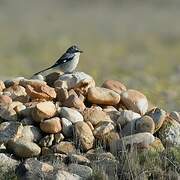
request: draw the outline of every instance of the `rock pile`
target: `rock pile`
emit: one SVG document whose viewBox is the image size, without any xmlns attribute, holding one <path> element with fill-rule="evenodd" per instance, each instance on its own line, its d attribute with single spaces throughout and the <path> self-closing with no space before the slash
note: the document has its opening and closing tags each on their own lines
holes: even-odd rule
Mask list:
<svg viewBox="0 0 180 180">
<path fill-rule="evenodd" d="M 53 73 L 43 77 L 38 76 L 37 79 L 16 78 L 11 80 L 0 81 L 0 159 L 8 162 L 11 166 L 19 164 L 16 169 L 16 173 L 19 179 L 28 178 L 47 177 L 50 179 L 87 179 L 93 176 L 93 165 L 95 161 L 97 166 L 104 166 L 111 162 L 111 171 L 107 167 L 104 173 L 109 176 L 113 175 L 113 167 L 117 160 L 115 156 L 119 155 L 122 151 L 135 148 L 140 149 L 153 149 L 156 151 L 161 151 L 168 146 L 180 146 L 180 114 L 177 112 L 167 112 L 157 107 L 148 107 L 148 101 L 145 95 L 138 91 L 133 89 L 129 89 L 119 81 L 109 80 L 105 81 L 101 86 L 97 87 L 93 78 L 83 72 L 77 72 L 70 74 L 63 74 Z M 96 149 L 101 146 L 104 151 L 98 154 L 99 161 L 96 162 Z M 54 161 L 59 163 L 58 168 L 53 166 Z M 14 154 L 11 159 L 10 154 Z M 20 162 L 19 158 L 24 160 Z"/>
</svg>

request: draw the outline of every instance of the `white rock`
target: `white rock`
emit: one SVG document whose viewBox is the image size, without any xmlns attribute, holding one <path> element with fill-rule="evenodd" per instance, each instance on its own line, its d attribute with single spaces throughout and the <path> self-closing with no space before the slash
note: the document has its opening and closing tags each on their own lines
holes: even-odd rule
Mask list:
<svg viewBox="0 0 180 180">
<path fill-rule="evenodd" d="M 70 108 L 64 107 L 62 107 L 60 112 L 60 116 L 63 118 L 65 118 L 72 122 L 73 124 L 80 121 L 83 121 L 83 116 L 76 110 Z"/>
</svg>

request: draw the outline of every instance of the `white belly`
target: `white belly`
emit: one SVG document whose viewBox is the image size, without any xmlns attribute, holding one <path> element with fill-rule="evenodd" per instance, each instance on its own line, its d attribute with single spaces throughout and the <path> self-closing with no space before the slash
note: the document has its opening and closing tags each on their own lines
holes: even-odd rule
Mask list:
<svg viewBox="0 0 180 180">
<path fill-rule="evenodd" d="M 63 64 L 62 63 L 60 67 L 57 67 L 57 68 L 65 73 L 72 72 L 75 70 L 78 64 L 79 60 L 80 53 L 76 53 L 74 58 L 70 61 Z"/>
</svg>

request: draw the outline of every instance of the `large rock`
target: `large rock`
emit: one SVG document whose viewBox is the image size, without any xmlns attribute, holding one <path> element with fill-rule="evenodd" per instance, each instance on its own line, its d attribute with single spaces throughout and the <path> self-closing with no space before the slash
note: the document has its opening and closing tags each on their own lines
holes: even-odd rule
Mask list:
<svg viewBox="0 0 180 180">
<path fill-rule="evenodd" d="M 72 153 L 76 151 L 76 149 L 73 143 L 71 142 L 65 141 L 64 141 L 60 142 L 60 143 L 53 146 L 52 148 L 55 153 L 62 153 L 67 154 Z"/>
<path fill-rule="evenodd" d="M 166 117 L 166 118 L 162 126 L 158 132 L 159 138 L 160 138 L 162 142 L 165 147 L 168 146 L 180 146 L 180 124 L 175 120 L 170 117 Z"/>
<path fill-rule="evenodd" d="M 62 170 L 58 170 L 54 175 L 52 178 L 52 179 L 57 180 L 83 180 L 83 178 L 76 174 L 70 173 L 66 171 Z"/>
<path fill-rule="evenodd" d="M 99 108 L 95 107 L 91 107 L 93 108 L 86 108 L 83 112 L 84 121 L 87 121 L 85 122 L 89 121 L 93 124 L 91 125 L 96 125 L 100 122 L 104 121 L 108 121 L 110 122 L 111 120 L 109 116 L 106 114 L 108 113 L 106 113 Z"/>
<path fill-rule="evenodd" d="M 25 140 L 33 142 L 38 142 L 42 137 L 42 133 L 39 128 L 32 125 L 27 125 L 25 126 L 24 126 L 22 131 L 22 135 L 21 139 L 22 138 Z"/>
<path fill-rule="evenodd" d="M 60 76 L 58 80 L 54 82 L 55 87 L 59 87 L 69 89 L 75 89 L 77 91 L 81 92 L 82 94 L 86 94 L 88 90 L 90 87 L 94 87 L 95 85 L 95 83 L 92 77 L 88 75 L 83 72 L 75 72 L 71 74 L 65 74 Z"/>
<path fill-rule="evenodd" d="M 74 163 L 70 164 L 68 168 L 70 173 L 73 173 L 78 175 L 84 179 L 88 179 L 92 178 L 92 176 L 93 172 L 91 168 L 87 166 L 78 164 L 72 164 Z"/>
<path fill-rule="evenodd" d="M 49 179 L 49 175 L 53 172 L 54 167 L 46 163 L 42 162 L 39 161 L 32 158 L 29 158 L 20 164 L 16 169 L 16 174 L 19 180 L 32 179 L 36 180 L 43 179 Z"/>
<path fill-rule="evenodd" d="M 119 94 L 120 94 L 124 91 L 126 91 L 126 89 L 125 85 L 118 81 L 114 80 L 107 80 L 103 83 L 102 87 L 107 88 L 113 90 Z"/>
<path fill-rule="evenodd" d="M 93 88 L 89 88 L 88 93 L 88 97 L 87 95 L 88 101 L 90 101 L 92 103 L 106 105 L 115 105 L 119 103 L 120 99 L 120 95 L 114 91 L 109 89 L 98 87 L 91 87 Z"/>
<path fill-rule="evenodd" d="M 165 111 L 159 108 L 155 108 L 150 111 L 145 114 L 149 116 L 153 119 L 153 120 L 155 124 L 155 131 L 154 129 L 155 132 L 159 130 L 161 127 L 167 115 Z"/>
<path fill-rule="evenodd" d="M 139 91 L 131 89 L 130 89 L 126 91 L 121 94 L 121 103 L 127 107 L 128 109 L 138 113 L 142 115 L 145 114 L 148 109 L 148 102 L 146 96 L 139 92 Z"/>
<path fill-rule="evenodd" d="M 87 123 L 83 122 L 77 122 L 74 127 L 75 130 L 76 140 L 77 143 L 80 143 L 80 145 L 84 151 L 86 151 L 92 148 L 94 143 L 94 141 L 95 139 L 91 130 Z"/>
<path fill-rule="evenodd" d="M 29 85 L 36 89 L 41 88 L 39 87 L 43 86 L 47 84 L 45 81 L 34 79 L 30 79 L 30 80 L 22 78 L 22 79 L 19 80 L 19 85 L 20 85 L 26 88 L 28 85 Z"/>
<path fill-rule="evenodd" d="M 146 148 L 155 140 L 154 136 L 150 133 L 146 133 L 148 132 L 144 133 L 139 133 L 127 136 L 124 137 L 118 140 L 113 141 L 110 145 L 110 152 L 114 154 L 115 155 L 116 155 L 121 152 L 127 148 L 134 147 L 132 146 L 137 146 L 139 148 Z"/>
<path fill-rule="evenodd" d="M 55 116 L 56 112 L 56 108 L 54 104 L 52 103 L 54 102 L 48 101 L 44 102 L 42 102 L 37 104 L 34 109 L 33 108 L 32 115 L 33 119 L 37 122 L 40 122 L 44 120 L 44 119 L 48 119 L 54 116 Z"/>
<path fill-rule="evenodd" d="M 128 123 L 124 126 L 122 130 L 122 134 L 123 136 L 127 136 L 132 134 L 144 132 L 148 132 L 153 134 L 155 129 L 155 124 L 152 118 L 148 116 L 143 116 L 143 117 L 133 120 Z"/>
<path fill-rule="evenodd" d="M 16 141 L 12 140 L 9 140 L 7 144 L 6 143 L 6 148 L 11 152 L 17 156 L 19 157 L 26 158 L 32 157 L 34 156 L 38 156 L 41 152 L 41 148 L 36 144 L 32 142 L 24 140 L 19 138 L 20 139 L 14 140 Z"/>
<path fill-rule="evenodd" d="M 5 179 L 7 178 L 2 176 L 4 175 L 2 174 L 4 174 L 5 177 L 6 173 L 11 173 L 9 172 L 15 171 L 16 166 L 20 163 L 18 161 L 3 153 L 0 153 L 0 163 L 1 161 L 0 166 L 1 176 L 0 178 Z"/>
<path fill-rule="evenodd" d="M 140 114 L 134 112 L 130 110 L 124 110 L 122 111 L 121 111 L 117 120 L 117 124 L 118 123 L 122 126 L 123 126 L 128 123 L 132 121 L 141 117 Z"/>
<path fill-rule="evenodd" d="M 13 139 L 13 140 L 18 138 L 22 136 L 23 128 L 22 124 L 18 122 L 4 122 L 0 124 L 0 144 L 2 143 L 6 143 L 10 140 Z"/>
<path fill-rule="evenodd" d="M 60 112 L 60 116 L 63 118 L 65 118 L 72 122 L 73 124 L 80 121 L 83 121 L 83 117 L 78 111 L 71 108 L 66 107 L 62 107 Z"/>
<path fill-rule="evenodd" d="M 60 119 L 59 117 L 55 117 L 44 121 L 40 123 L 40 127 L 43 132 L 48 133 L 56 133 L 60 132 L 62 128 L 61 127 Z"/>
</svg>

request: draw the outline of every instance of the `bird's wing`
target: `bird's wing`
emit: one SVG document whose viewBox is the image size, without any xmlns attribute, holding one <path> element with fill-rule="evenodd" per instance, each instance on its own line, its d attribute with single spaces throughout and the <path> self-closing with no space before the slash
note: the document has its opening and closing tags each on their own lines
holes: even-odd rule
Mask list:
<svg viewBox="0 0 180 180">
<path fill-rule="evenodd" d="M 55 66 L 66 63 L 66 62 L 70 61 L 74 58 L 75 54 L 67 53 L 66 53 L 62 55 L 56 62 L 53 66 Z"/>
</svg>

